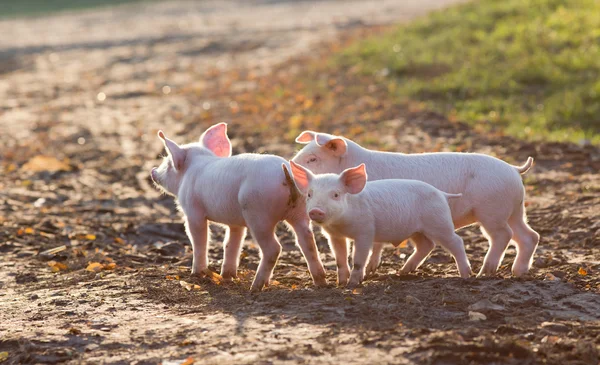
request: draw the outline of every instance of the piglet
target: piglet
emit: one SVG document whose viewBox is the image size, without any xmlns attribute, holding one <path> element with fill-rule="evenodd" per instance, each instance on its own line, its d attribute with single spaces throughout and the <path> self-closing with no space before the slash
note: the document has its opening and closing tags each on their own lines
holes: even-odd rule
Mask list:
<svg viewBox="0 0 600 365">
<path fill-rule="evenodd" d="M 469 278 L 471 270 L 462 239 L 455 233 L 449 206 L 448 199 L 461 197 L 461 194 L 447 194 L 426 183 L 414 180 L 391 179 L 367 182 L 367 175 L 365 164 L 344 170 L 340 175 L 332 174 L 313 175 L 310 171 L 291 161 L 293 177 L 298 188 L 306 196 L 308 216 L 323 228 L 329 237 L 330 246 L 335 255 L 338 268 L 338 283 L 343 286 L 349 278 L 348 286 L 353 287 L 361 283 L 365 274 L 365 266 L 374 242 L 388 242 L 397 244 L 410 237 L 416 245 L 415 250 L 402 269 L 402 273 L 408 273 L 418 268 L 437 242 L 453 255 L 461 277 Z M 351 275 L 347 260 L 348 254 L 347 239 L 354 240 L 353 261 L 353 269 Z"/>
<path fill-rule="evenodd" d="M 502 260 L 506 249 L 511 240 L 516 243 L 517 254 L 512 267 L 512 275 L 519 276 L 528 273 L 540 236 L 527 223 L 525 207 L 525 191 L 520 175 L 526 173 L 531 167 L 534 161 L 530 156 L 523 166 L 514 166 L 491 156 L 474 153 L 432 153 L 410 154 L 383 152 L 367 149 L 344 137 L 304 130 L 295 141 L 306 145 L 294 156 L 293 161 L 307 168 L 314 173 L 339 173 L 350 167 L 366 163 L 369 169 L 369 179 L 373 181 L 385 179 L 411 179 L 423 181 L 445 192 L 463 194 L 463 198 L 450 201 L 450 208 L 455 229 L 476 223 L 480 223 L 482 231 L 489 241 L 490 246 L 478 276 L 495 274 Z M 376 244 L 366 272 L 374 272 L 380 263 L 382 244 Z M 432 243 L 428 242 L 426 247 L 433 247 Z"/>
<path fill-rule="evenodd" d="M 281 246 L 275 234 L 275 228 L 278 222 L 285 221 L 293 228 L 315 284 L 321 286 L 326 284 L 325 272 L 318 253 L 303 199 L 299 199 L 300 195 L 291 178 L 282 171 L 281 164 L 287 162 L 281 157 L 263 154 L 243 154 L 231 156 L 232 150 L 225 123 L 219 123 L 207 129 L 197 142 L 180 146 L 166 137 L 162 131 L 157 132 L 168 153 L 159 167 L 152 170 L 151 177 L 160 190 L 175 197 L 178 205 L 184 215 L 186 230 L 193 247 L 192 273 L 200 273 L 208 268 L 207 244 L 209 240 L 209 221 L 222 224 L 227 226 L 221 275 L 226 279 L 236 277 L 242 242 L 248 228 L 261 249 L 261 260 L 251 288 L 255 292 L 268 284 L 281 251 Z"/>
</svg>

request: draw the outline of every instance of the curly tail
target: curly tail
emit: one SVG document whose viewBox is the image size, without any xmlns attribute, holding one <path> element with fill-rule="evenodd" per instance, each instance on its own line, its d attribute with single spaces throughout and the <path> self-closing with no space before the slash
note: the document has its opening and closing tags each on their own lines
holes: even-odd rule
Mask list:
<svg viewBox="0 0 600 365">
<path fill-rule="evenodd" d="M 523 174 L 527 173 L 530 168 L 532 167 L 534 160 L 532 157 L 528 157 L 528 158 L 525 164 L 521 166 L 513 166 L 517 171 L 519 174 Z"/>
</svg>

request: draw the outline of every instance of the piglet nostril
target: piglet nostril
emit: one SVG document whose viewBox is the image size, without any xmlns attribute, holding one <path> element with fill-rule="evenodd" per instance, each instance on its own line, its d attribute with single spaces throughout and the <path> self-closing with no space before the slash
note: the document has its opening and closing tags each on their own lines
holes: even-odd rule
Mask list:
<svg viewBox="0 0 600 365">
<path fill-rule="evenodd" d="M 318 221 L 321 220 L 323 220 L 325 216 L 325 212 L 319 209 L 316 208 L 309 211 L 309 215 L 310 219 Z"/>
</svg>

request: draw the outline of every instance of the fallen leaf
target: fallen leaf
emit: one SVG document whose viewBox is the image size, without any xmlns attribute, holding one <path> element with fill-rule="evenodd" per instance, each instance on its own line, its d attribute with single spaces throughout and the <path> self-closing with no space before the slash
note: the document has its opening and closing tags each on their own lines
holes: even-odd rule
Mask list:
<svg viewBox="0 0 600 365">
<path fill-rule="evenodd" d="M 96 272 L 96 273 L 102 270 L 104 266 L 100 263 L 96 262 L 92 262 L 87 266 L 86 270 L 92 272 Z"/>
<path fill-rule="evenodd" d="M 7 352 L 0 352 L 0 362 L 3 362 L 7 360 L 9 355 L 9 353 Z"/>
<path fill-rule="evenodd" d="M 363 290 L 363 289 L 361 286 L 360 288 L 356 288 L 352 290 L 352 294 L 359 295 L 357 294 L 362 294 Z"/>
<path fill-rule="evenodd" d="M 109 263 L 104 265 L 103 269 L 106 270 L 114 270 L 116 267 L 116 263 L 112 262 Z"/>
<path fill-rule="evenodd" d="M 582 267 L 580 267 L 578 271 L 578 274 L 582 276 L 586 276 L 587 274 L 587 270 Z"/>
<path fill-rule="evenodd" d="M 222 276 L 214 272 L 209 269 L 204 269 L 202 272 L 209 278 L 217 285 L 219 285 L 221 284 L 223 280 Z"/>
<path fill-rule="evenodd" d="M 78 329 L 74 327 L 71 327 L 68 331 L 69 334 L 74 335 L 78 335 L 82 333 L 81 330 Z"/>
<path fill-rule="evenodd" d="M 170 275 L 166 275 L 166 279 L 169 280 L 179 280 L 180 278 L 180 276 L 178 275 L 173 275 L 175 276 Z"/>
<path fill-rule="evenodd" d="M 54 157 L 51 156 L 39 155 L 32 158 L 25 164 L 21 168 L 21 170 L 29 171 L 33 172 L 48 171 L 52 172 L 61 171 L 70 171 L 71 169 L 68 163 L 60 161 Z"/>
<path fill-rule="evenodd" d="M 26 229 L 25 227 L 24 233 L 27 234 L 34 234 L 34 232 L 35 232 L 33 228 L 29 227 L 27 227 Z"/>
<path fill-rule="evenodd" d="M 122 238 L 118 237 L 117 237 L 114 239 L 115 243 L 121 244 L 125 244 L 125 242 Z"/>
<path fill-rule="evenodd" d="M 186 282 L 182 280 L 179 281 L 179 282 L 182 287 L 189 291 L 195 290 L 199 290 L 201 289 L 199 285 L 194 284 Z"/>
<path fill-rule="evenodd" d="M 85 236 L 85 240 L 86 239 L 91 241 L 96 240 L 96 235 L 92 234 L 86 234 Z"/>
<path fill-rule="evenodd" d="M 190 365 L 194 364 L 195 360 L 191 357 L 188 357 L 185 361 L 180 364 L 181 365 Z"/>
<path fill-rule="evenodd" d="M 68 266 L 64 264 L 59 262 L 53 261 L 49 261 L 48 264 L 48 266 L 50 266 L 52 272 L 57 272 L 67 270 Z"/>
</svg>

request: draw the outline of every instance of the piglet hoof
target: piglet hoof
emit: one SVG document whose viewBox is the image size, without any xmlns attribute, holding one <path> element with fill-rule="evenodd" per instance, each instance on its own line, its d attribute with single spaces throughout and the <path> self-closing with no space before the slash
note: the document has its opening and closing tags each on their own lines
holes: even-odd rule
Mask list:
<svg viewBox="0 0 600 365">
<path fill-rule="evenodd" d="M 316 287 L 326 287 L 327 285 L 327 281 L 324 273 L 323 275 L 318 275 L 313 277 L 313 282 Z"/>
<path fill-rule="evenodd" d="M 221 275 L 224 281 L 229 282 L 234 281 L 236 278 L 237 280 L 237 274 L 234 270 L 234 272 L 228 271 L 223 271 L 222 270 Z"/>
<path fill-rule="evenodd" d="M 261 292 L 264 285 L 263 284 L 259 284 L 253 283 L 250 289 L 250 292 L 254 293 L 258 293 Z"/>
<path fill-rule="evenodd" d="M 486 277 L 492 277 L 496 275 L 497 269 L 494 268 L 488 265 L 483 264 L 485 265 L 482 267 L 477 275 L 477 278 Z"/>
<path fill-rule="evenodd" d="M 377 270 L 379 266 L 379 263 L 374 262 L 370 261 L 366 268 L 366 275 L 369 276 L 376 274 Z"/>
</svg>

